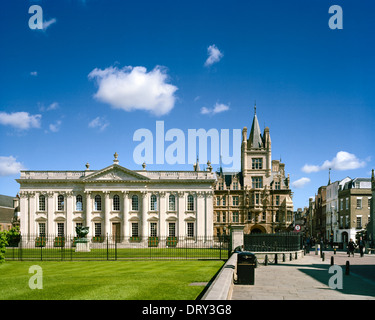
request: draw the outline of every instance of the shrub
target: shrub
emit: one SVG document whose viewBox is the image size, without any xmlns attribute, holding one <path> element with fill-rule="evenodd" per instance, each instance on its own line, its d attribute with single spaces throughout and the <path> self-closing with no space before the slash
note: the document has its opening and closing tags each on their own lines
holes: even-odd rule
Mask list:
<svg viewBox="0 0 375 320">
<path fill-rule="evenodd" d="M 0 263 L 4 262 L 5 258 L 5 256 L 6 246 L 8 245 L 8 241 L 7 236 L 8 232 L 7 231 L 4 231 L 0 232 Z"/>
</svg>

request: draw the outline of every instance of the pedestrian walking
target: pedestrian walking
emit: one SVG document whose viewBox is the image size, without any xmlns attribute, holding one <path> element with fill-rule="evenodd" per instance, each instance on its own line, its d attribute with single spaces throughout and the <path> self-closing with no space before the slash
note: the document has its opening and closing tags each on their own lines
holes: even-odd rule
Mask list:
<svg viewBox="0 0 375 320">
<path fill-rule="evenodd" d="M 360 253 L 360 257 L 363 257 L 364 256 L 364 252 L 365 244 L 361 236 L 359 239 L 358 245 Z"/>
<path fill-rule="evenodd" d="M 348 256 L 349 258 L 351 253 L 352 254 L 354 258 L 354 251 L 357 245 L 354 242 L 352 238 L 350 238 L 350 242 L 349 240 L 347 247 L 348 251 L 347 250 Z"/>
</svg>

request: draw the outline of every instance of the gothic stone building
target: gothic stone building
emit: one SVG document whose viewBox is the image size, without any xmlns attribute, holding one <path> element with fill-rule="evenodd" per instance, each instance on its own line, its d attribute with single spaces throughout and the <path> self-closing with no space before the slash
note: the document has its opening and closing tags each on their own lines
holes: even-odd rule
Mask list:
<svg viewBox="0 0 375 320">
<path fill-rule="evenodd" d="M 213 237 L 213 193 L 212 186 L 215 180 L 215 174 L 210 166 L 204 171 L 148 171 L 143 164 L 143 170 L 133 171 L 119 165 L 116 154 L 112 165 L 100 170 L 90 170 L 88 163 L 85 171 L 21 171 L 21 176 L 17 181 L 20 185 L 20 207 L 21 233 L 39 236 L 44 236 L 48 234 L 60 236 L 75 236 L 75 226 L 89 226 L 89 236 L 101 237 L 107 234 L 126 241 L 130 237 Z"/>
<path fill-rule="evenodd" d="M 228 234 L 230 226 L 244 224 L 244 233 L 272 233 L 286 230 L 293 220 L 293 202 L 289 176 L 285 177 L 285 164 L 278 160 L 272 160 L 270 131 L 267 126 L 262 134 L 259 126 L 255 106 L 253 120 L 249 136 L 247 136 L 247 128 L 243 127 L 242 134 L 241 159 L 241 172 L 227 172 L 219 171 L 214 189 L 214 235 Z"/>
</svg>

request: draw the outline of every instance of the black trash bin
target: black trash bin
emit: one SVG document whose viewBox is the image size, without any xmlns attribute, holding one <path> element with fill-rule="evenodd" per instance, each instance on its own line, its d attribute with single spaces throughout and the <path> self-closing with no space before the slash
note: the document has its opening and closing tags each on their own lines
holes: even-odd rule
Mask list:
<svg viewBox="0 0 375 320">
<path fill-rule="evenodd" d="M 254 285 L 255 281 L 255 270 L 257 262 L 256 255 L 250 252 L 240 252 L 239 254 L 238 252 L 237 263 L 237 283 L 240 284 L 250 285 Z"/>
</svg>

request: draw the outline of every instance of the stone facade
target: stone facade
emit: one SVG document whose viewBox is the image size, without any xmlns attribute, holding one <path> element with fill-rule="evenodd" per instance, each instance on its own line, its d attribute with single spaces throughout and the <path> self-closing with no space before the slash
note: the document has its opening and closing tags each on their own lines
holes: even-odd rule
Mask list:
<svg viewBox="0 0 375 320">
<path fill-rule="evenodd" d="M 21 176 L 17 181 L 20 185 L 20 203 L 21 233 L 40 235 L 49 234 L 75 236 L 75 226 L 90 226 L 89 236 L 115 235 L 122 239 L 129 237 L 171 236 L 202 237 L 213 237 L 213 192 L 212 187 L 217 177 L 209 165 L 207 171 L 149 171 L 145 169 L 138 171 L 130 170 L 119 165 L 116 153 L 112 165 L 100 170 L 90 170 L 87 163 L 85 171 L 21 171 Z"/>
<path fill-rule="evenodd" d="M 241 160 L 241 172 L 224 172 L 220 170 L 217 174 L 217 179 L 215 187 L 214 212 L 214 235 L 228 234 L 230 226 L 244 224 L 244 233 L 272 233 L 287 229 L 293 220 L 293 202 L 289 176 L 285 177 L 285 164 L 278 160 L 272 160 L 270 131 L 268 127 L 265 128 L 263 134 L 261 134 L 255 107 L 251 129 L 248 137 L 246 126 L 242 131 Z"/>
</svg>

